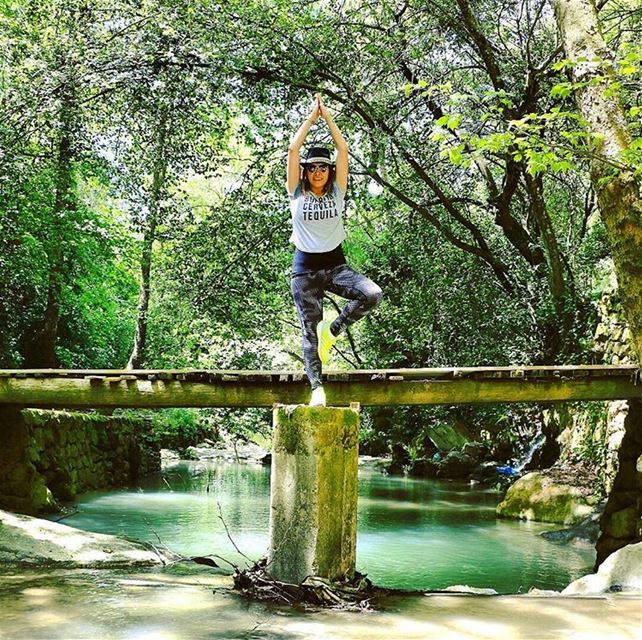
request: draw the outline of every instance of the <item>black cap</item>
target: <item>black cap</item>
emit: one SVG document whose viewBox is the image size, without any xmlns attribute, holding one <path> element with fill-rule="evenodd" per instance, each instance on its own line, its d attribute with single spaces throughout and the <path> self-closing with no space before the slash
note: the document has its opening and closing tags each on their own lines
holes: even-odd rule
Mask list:
<svg viewBox="0 0 642 640">
<path fill-rule="evenodd" d="M 306 157 L 304 160 L 301 160 L 301 164 L 303 165 L 315 163 L 325 163 L 330 165 L 334 165 L 334 163 L 331 159 L 330 151 L 326 148 L 322 147 L 312 147 L 308 149 Z"/>
</svg>

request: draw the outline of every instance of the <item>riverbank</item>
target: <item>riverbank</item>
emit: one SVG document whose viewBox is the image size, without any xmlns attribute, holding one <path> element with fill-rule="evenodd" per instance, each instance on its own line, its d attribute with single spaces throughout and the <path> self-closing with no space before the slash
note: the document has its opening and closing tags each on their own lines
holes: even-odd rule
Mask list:
<svg viewBox="0 0 642 640">
<path fill-rule="evenodd" d="M 442 593 L 394 595 L 385 598 L 377 611 L 357 612 L 301 609 L 246 601 L 232 589 L 232 578 L 221 570 L 182 561 L 168 566 L 81 569 L 0 565 L 0 639 L 128 639 L 143 637 L 165 640 L 184 638 L 355 639 L 485 639 L 530 640 L 601 639 L 633 640 L 642 615 L 642 599 L 623 592 L 590 597 L 567 597 L 559 593 L 568 581 L 554 591 L 488 596 Z M 394 584 L 391 568 L 406 581 L 412 575 L 406 566 L 420 567 L 433 585 L 439 584 L 440 561 L 447 560 L 442 571 L 447 584 L 493 585 L 502 590 L 497 581 L 515 570 L 525 592 L 542 570 L 542 555 L 560 548 L 539 538 L 532 524 L 494 521 L 494 495 L 475 491 L 464 485 L 387 477 L 367 471 L 362 477 L 359 567 L 368 569 L 376 584 Z M 77 518 L 88 528 L 108 528 L 120 536 L 168 542 L 185 556 L 218 552 L 228 558 L 227 537 L 218 515 L 222 510 L 244 550 L 257 553 L 265 544 L 261 538 L 254 547 L 247 533 L 266 530 L 269 469 L 260 466 L 194 462 L 171 466 L 153 490 L 97 494 L 78 504 L 81 513 L 64 521 L 70 524 Z M 490 536 L 503 531 L 501 546 L 488 546 Z M 482 557 L 498 558 L 497 565 L 483 567 Z M 393 516 L 403 524 L 386 532 Z M 93 537 L 97 534 L 72 529 L 73 535 Z M 468 548 L 474 548 L 474 558 L 465 555 Z M 564 546 L 564 559 L 573 551 Z"/>
<path fill-rule="evenodd" d="M 394 596 L 389 599 L 382 610 L 366 612 L 323 610 L 300 611 L 296 609 L 245 601 L 232 591 L 232 579 L 198 567 L 193 568 L 179 567 L 128 572 L 76 570 L 25 570 L 0 572 L 0 639 L 26 638 L 33 640 L 121 640 L 146 637 L 158 640 L 234 638 L 360 640 L 366 637 L 370 640 L 464 640 L 572 640 L 636 640 L 642 612 L 642 600 L 620 593 L 589 598 L 531 595 L 507 596 L 486 596 L 443 594 Z"/>
<path fill-rule="evenodd" d="M 85 531 L 55 522 L 0 510 L 0 563 L 8 566 L 13 565 L 31 567 L 53 566 L 59 567 L 107 568 L 164 565 L 174 561 L 179 557 L 165 549 L 161 549 L 150 543 L 144 544 L 123 539 L 116 536 Z"/>
</svg>

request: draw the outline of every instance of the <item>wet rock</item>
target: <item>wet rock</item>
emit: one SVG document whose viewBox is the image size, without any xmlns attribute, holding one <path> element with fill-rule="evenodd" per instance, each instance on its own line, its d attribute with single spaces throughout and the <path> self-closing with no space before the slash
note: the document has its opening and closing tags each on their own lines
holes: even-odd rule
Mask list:
<svg viewBox="0 0 642 640">
<path fill-rule="evenodd" d="M 177 462 L 180 458 L 178 454 L 174 451 L 169 449 L 161 449 L 160 453 L 162 462 L 164 463 L 173 462 Z"/>
<path fill-rule="evenodd" d="M 557 597 L 560 595 L 560 591 L 541 589 L 533 587 L 528 591 L 527 595 L 537 597 Z"/>
<path fill-rule="evenodd" d="M 371 468 L 375 469 L 379 471 L 384 471 L 386 466 L 390 462 L 390 458 L 386 456 L 381 456 L 359 455 L 358 461 L 359 467 Z"/>
<path fill-rule="evenodd" d="M 451 451 L 441 462 L 438 467 L 437 478 L 460 479 L 465 479 L 470 476 L 477 462 L 471 456 L 459 451 Z"/>
<path fill-rule="evenodd" d="M 185 451 L 184 459 L 195 460 L 219 460 L 229 462 L 240 462 L 247 463 L 262 464 L 263 459 L 270 453 L 252 441 L 247 443 L 239 443 L 228 445 L 223 447 L 217 446 L 213 446 L 207 443 L 202 443 L 197 446 L 188 447 Z"/>
<path fill-rule="evenodd" d="M 383 469 L 385 472 L 391 475 L 405 475 L 405 469 L 404 465 L 397 461 L 392 461 L 385 465 Z"/>
<path fill-rule="evenodd" d="M 186 460 L 200 460 L 202 452 L 198 448 L 190 446 L 183 450 L 180 454 L 180 458 Z"/>
<path fill-rule="evenodd" d="M 462 448 L 462 453 L 468 455 L 472 458 L 477 462 L 483 459 L 488 455 L 489 451 L 487 446 L 481 443 L 477 442 L 467 442 Z"/>
<path fill-rule="evenodd" d="M 479 464 L 473 471 L 470 478 L 483 482 L 487 482 L 496 481 L 498 474 L 496 470 L 498 463 L 494 461 L 490 461 Z"/>
<path fill-rule="evenodd" d="M 158 551 L 149 546 L 123 540 L 113 536 L 82 531 L 65 525 L 24 515 L 0 511 L 0 562 L 5 563 L 25 565 L 47 565 L 88 567 L 142 566 L 164 564 L 176 559 L 171 553 Z"/>
<path fill-rule="evenodd" d="M 465 593 L 479 595 L 498 595 L 497 591 L 491 588 L 481 588 L 473 587 L 466 585 L 455 585 L 447 587 L 443 590 L 447 592 L 461 593 Z"/>
<path fill-rule="evenodd" d="M 508 490 L 505 498 L 496 508 L 497 515 L 501 517 L 522 519 L 570 525 L 578 524 L 585 518 L 593 512 L 598 501 L 588 487 L 580 487 L 560 482 L 558 478 L 543 472 L 532 472 L 517 480 Z"/>
<path fill-rule="evenodd" d="M 592 545 L 596 544 L 600 534 L 600 519 L 603 509 L 603 504 L 602 507 L 590 515 L 577 525 L 572 527 L 553 531 L 546 531 L 539 534 L 544 538 L 552 542 L 564 544 L 571 543 L 589 544 Z"/>
<path fill-rule="evenodd" d="M 409 475 L 417 477 L 428 478 L 435 478 L 437 473 L 438 463 L 429 458 L 421 457 L 423 458 L 418 458 L 412 462 L 409 468 Z"/>
<path fill-rule="evenodd" d="M 562 595 L 592 595 L 618 591 L 642 593 L 642 542 L 628 545 L 612 553 L 600 566 L 596 574 L 590 574 L 575 581 L 562 591 Z"/>
</svg>

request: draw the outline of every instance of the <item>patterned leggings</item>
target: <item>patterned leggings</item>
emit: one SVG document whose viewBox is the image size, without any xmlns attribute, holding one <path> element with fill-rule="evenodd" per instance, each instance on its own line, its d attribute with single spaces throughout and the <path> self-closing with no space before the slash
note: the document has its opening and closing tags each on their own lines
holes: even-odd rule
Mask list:
<svg viewBox="0 0 642 640">
<path fill-rule="evenodd" d="M 291 289 L 297 309 L 303 332 L 303 353 L 306 373 L 309 379 L 312 389 L 322 385 L 322 366 L 318 354 L 317 325 L 323 316 L 323 297 L 326 291 L 331 292 L 350 300 L 331 325 L 332 334 L 337 335 L 347 327 L 366 315 L 380 302 L 382 295 L 380 287 L 368 278 L 356 272 L 345 264 L 331 268 L 292 274 Z"/>
</svg>

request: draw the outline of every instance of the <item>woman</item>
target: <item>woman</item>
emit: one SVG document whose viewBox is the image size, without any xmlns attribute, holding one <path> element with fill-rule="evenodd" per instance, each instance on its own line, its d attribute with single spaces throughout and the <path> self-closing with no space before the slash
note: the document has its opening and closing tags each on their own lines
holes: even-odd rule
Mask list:
<svg viewBox="0 0 642 640">
<path fill-rule="evenodd" d="M 290 240 L 295 246 L 291 287 L 303 332 L 303 352 L 306 372 L 312 388 L 310 406 L 326 406 L 325 392 L 322 385 L 322 364 L 327 364 L 332 347 L 343 330 L 370 312 L 380 301 L 383 292 L 373 281 L 351 269 L 346 263 L 341 244 L 346 236 L 343 223 L 344 197 L 347 188 L 348 166 L 348 150 L 346 142 L 323 103 L 321 96 L 317 94 L 312 111 L 291 140 L 288 151 L 287 186 L 290 199 L 293 230 Z M 322 147 L 311 147 L 301 162 L 300 149 L 311 127 L 320 118 L 326 121 L 336 148 L 336 164 L 332 162 L 330 151 Z M 326 291 L 351 300 L 331 323 L 323 320 L 323 298 Z"/>
</svg>

